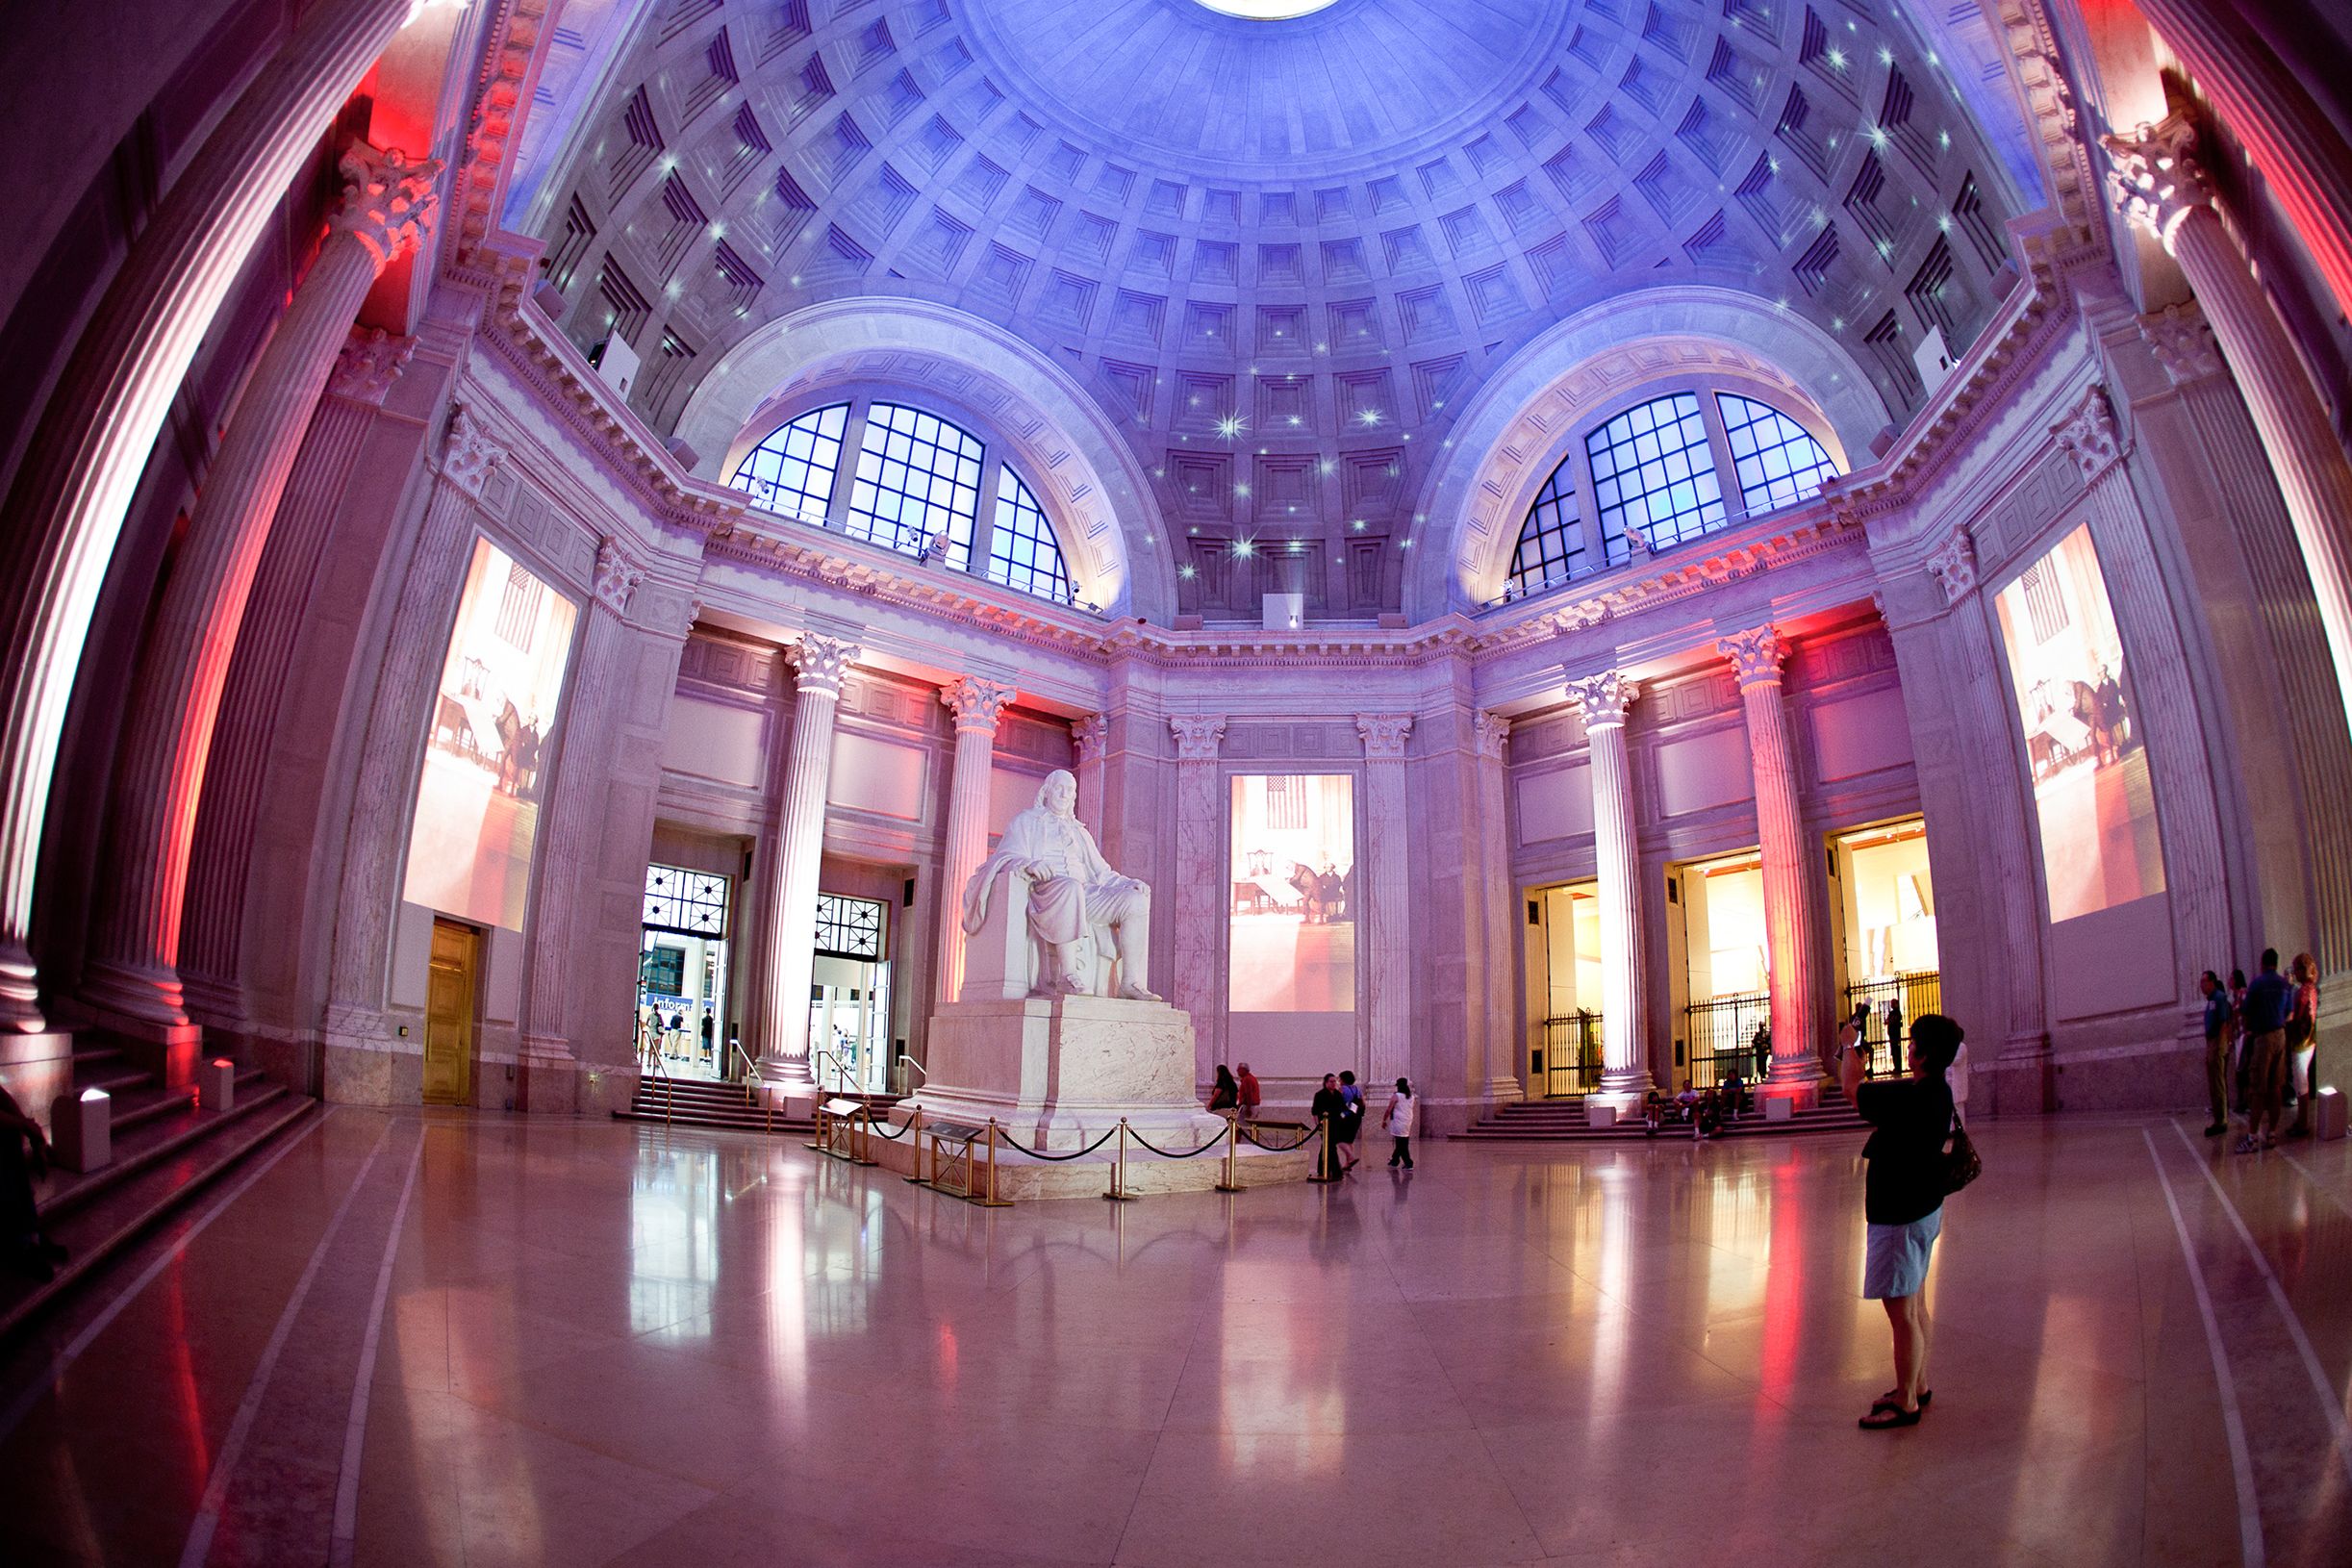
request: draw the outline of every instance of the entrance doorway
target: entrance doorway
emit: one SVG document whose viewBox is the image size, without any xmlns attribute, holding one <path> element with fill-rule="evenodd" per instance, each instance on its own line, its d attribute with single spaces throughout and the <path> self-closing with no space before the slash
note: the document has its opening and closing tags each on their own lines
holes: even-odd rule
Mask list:
<svg viewBox="0 0 2352 1568">
<path fill-rule="evenodd" d="M 887 954 L 888 906 L 880 901 L 821 892 L 810 999 L 810 1068 L 821 1090 L 835 1093 L 881 1093 L 890 1089 L 891 977 Z"/>
<path fill-rule="evenodd" d="M 1898 1075 L 1906 1071 L 1902 1037 L 1910 1019 L 1940 1010 L 1939 954 L 1924 818 L 1914 817 L 1838 834 L 1832 845 L 1837 882 L 1846 1016 L 1859 1008 L 1864 1057 L 1873 1075 Z"/>
<path fill-rule="evenodd" d="M 1529 1093 L 1531 1099 L 1584 1095 L 1599 1088 L 1603 1062 L 1602 1005 L 1598 883 L 1589 881 L 1537 890 L 1529 898 Z"/>
<path fill-rule="evenodd" d="M 636 1025 L 640 1050 L 659 1050 L 670 1074 L 705 1078 L 727 1076 L 729 1029 L 725 1011 L 730 978 L 728 943 L 729 879 L 722 875 L 652 863 L 647 868 L 642 918 Z"/>
<path fill-rule="evenodd" d="M 421 1099 L 428 1104 L 467 1105 L 470 1103 L 481 933 L 469 925 L 436 918 L 432 931 L 421 1075 Z"/>
<path fill-rule="evenodd" d="M 1706 1088 L 1735 1075 L 1752 1082 L 1762 1075 L 1766 1052 L 1758 1049 L 1759 1029 L 1769 1043 L 1768 958 L 1759 850 L 1753 850 L 1682 866 L 1675 873 L 1682 895 L 1670 911 L 1679 914 L 1686 995 L 1676 1067 L 1692 1086 Z"/>
</svg>

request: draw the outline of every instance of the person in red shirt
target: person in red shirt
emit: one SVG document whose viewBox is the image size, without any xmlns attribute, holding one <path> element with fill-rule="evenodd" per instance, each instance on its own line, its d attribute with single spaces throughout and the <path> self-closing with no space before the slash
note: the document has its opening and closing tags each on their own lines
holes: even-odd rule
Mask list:
<svg viewBox="0 0 2352 1568">
<path fill-rule="evenodd" d="M 1244 1124 L 1255 1121 L 1261 1098 L 1260 1084 L 1247 1062 L 1241 1062 L 1238 1068 L 1239 1099 L 1239 1118 Z"/>
</svg>

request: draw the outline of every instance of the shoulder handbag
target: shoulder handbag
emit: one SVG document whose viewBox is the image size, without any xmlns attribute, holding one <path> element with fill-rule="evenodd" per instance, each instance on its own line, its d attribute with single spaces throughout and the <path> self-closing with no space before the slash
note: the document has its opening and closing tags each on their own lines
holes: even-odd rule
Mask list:
<svg viewBox="0 0 2352 1568">
<path fill-rule="evenodd" d="M 1944 1153 L 1942 1173 L 1944 1191 L 1947 1196 L 1960 1192 L 1982 1175 L 1983 1161 L 1956 1109 L 1954 1114 L 1949 1150 Z"/>
</svg>

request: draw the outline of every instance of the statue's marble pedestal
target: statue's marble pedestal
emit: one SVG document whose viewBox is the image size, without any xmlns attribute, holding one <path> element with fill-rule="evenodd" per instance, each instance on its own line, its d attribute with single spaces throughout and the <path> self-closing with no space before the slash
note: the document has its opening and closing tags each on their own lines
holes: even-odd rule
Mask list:
<svg viewBox="0 0 2352 1568">
<path fill-rule="evenodd" d="M 1125 1119 L 1132 1132 L 1172 1152 L 1184 1153 L 1213 1142 L 1218 1150 L 1180 1161 L 1154 1156 L 1130 1138 L 1127 1148 L 1129 1186 L 1145 1192 L 1206 1189 L 1220 1180 L 1227 1120 L 1202 1109 L 1194 1093 L 1194 1030 L 1189 1015 L 1164 1002 L 1069 995 L 1062 998 L 960 1001 L 944 1005 L 933 1015 L 928 1035 L 927 1077 L 921 1092 L 896 1108 L 890 1120 L 904 1125 L 919 1108 L 923 1123 L 984 1126 L 993 1119 L 1014 1143 L 1050 1154 L 1066 1154 L 1095 1142 Z M 1076 1197 L 1102 1192 L 1117 1137 L 1088 1158 L 1058 1163 L 1026 1158 L 1006 1142 L 999 1145 L 999 1191 L 1007 1198 Z M 1303 1179 L 1308 1173 L 1306 1153 L 1274 1155 L 1256 1149 L 1245 1139 L 1238 1145 L 1247 1185 Z M 911 1170 L 913 1139 L 874 1139 L 873 1155 L 891 1169 Z"/>
</svg>

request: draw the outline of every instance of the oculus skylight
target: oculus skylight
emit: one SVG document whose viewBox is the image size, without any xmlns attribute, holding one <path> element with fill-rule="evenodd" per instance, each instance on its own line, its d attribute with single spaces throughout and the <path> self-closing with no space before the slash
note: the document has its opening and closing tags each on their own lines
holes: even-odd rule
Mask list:
<svg viewBox="0 0 2352 1568">
<path fill-rule="evenodd" d="M 1207 9 L 1227 14 L 1256 20 L 1281 20 L 1306 15 L 1328 8 L 1336 0 L 1196 0 Z"/>
</svg>

